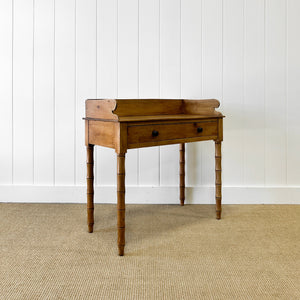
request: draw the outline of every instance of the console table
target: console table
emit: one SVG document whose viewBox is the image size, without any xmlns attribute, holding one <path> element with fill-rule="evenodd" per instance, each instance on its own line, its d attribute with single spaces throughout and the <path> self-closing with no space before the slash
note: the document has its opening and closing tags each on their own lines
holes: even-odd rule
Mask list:
<svg viewBox="0 0 300 300">
<path fill-rule="evenodd" d="M 215 178 L 216 218 L 221 219 L 221 143 L 223 139 L 223 115 L 214 109 L 220 106 L 219 101 L 214 99 L 204 100 L 162 99 L 87 99 L 86 104 L 85 131 L 85 142 L 87 149 L 87 209 L 88 231 L 93 233 L 94 217 L 94 179 L 93 172 L 94 160 L 93 156 L 94 144 L 115 149 L 117 156 L 117 211 L 118 245 L 119 255 L 124 256 L 125 236 L 125 155 L 128 149 L 173 144 L 179 144 L 180 158 L 180 204 L 184 206 L 185 194 L 185 143 L 211 140 L 215 141 Z"/>
</svg>

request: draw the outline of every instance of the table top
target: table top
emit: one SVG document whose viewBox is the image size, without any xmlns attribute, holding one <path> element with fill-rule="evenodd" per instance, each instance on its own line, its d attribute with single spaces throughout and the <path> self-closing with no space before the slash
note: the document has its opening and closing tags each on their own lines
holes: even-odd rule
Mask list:
<svg viewBox="0 0 300 300">
<path fill-rule="evenodd" d="M 221 103 L 215 99 L 194 100 L 186 99 L 88 99 L 86 102 L 86 117 L 83 119 L 90 120 L 95 120 L 119 122 L 136 122 L 141 121 L 170 120 L 187 120 L 196 119 L 219 118 L 225 117 L 219 112 L 215 110 Z"/>
</svg>

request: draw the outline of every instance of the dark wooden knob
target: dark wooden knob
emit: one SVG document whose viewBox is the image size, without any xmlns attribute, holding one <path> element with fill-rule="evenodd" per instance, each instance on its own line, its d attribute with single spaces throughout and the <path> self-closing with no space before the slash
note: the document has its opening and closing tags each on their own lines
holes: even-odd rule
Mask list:
<svg viewBox="0 0 300 300">
<path fill-rule="evenodd" d="M 159 132 L 155 130 L 152 131 L 152 136 L 155 137 L 157 137 L 159 134 Z"/>
<path fill-rule="evenodd" d="M 199 127 L 197 129 L 198 134 L 199 133 L 203 132 L 203 128 Z"/>
</svg>

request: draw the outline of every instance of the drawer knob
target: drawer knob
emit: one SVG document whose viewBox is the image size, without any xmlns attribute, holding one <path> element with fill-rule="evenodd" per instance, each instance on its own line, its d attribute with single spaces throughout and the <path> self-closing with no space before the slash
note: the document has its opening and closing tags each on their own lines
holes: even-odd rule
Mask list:
<svg viewBox="0 0 300 300">
<path fill-rule="evenodd" d="M 152 136 L 155 137 L 157 137 L 159 134 L 159 132 L 155 130 L 152 131 Z"/>
<path fill-rule="evenodd" d="M 203 128 L 199 127 L 197 129 L 198 134 L 199 133 L 203 132 Z"/>
</svg>

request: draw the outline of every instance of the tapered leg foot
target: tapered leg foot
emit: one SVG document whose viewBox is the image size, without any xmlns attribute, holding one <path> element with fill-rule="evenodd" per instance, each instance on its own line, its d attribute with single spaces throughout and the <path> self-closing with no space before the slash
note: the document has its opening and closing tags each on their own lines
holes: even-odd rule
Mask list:
<svg viewBox="0 0 300 300">
<path fill-rule="evenodd" d="M 219 141 L 215 141 L 215 187 L 216 207 L 216 219 L 221 219 L 221 213 L 222 207 L 221 209 L 222 191 L 222 187 L 221 174 L 222 170 L 221 165 L 221 142 Z"/>
<path fill-rule="evenodd" d="M 93 232 L 93 224 L 88 224 L 88 232 L 91 233 Z"/>
<path fill-rule="evenodd" d="M 119 256 L 123 256 L 124 255 L 125 239 L 125 228 L 118 228 L 118 248 Z"/>
<path fill-rule="evenodd" d="M 119 255 L 122 256 L 124 255 L 125 239 L 125 210 L 121 210 L 121 211 L 122 212 L 118 211 L 118 245 Z M 124 221 L 123 223 L 121 222 Z"/>
<path fill-rule="evenodd" d="M 185 145 L 186 144 L 182 143 L 179 145 L 180 167 L 180 205 L 183 206 L 184 206 L 185 198 Z"/>
<path fill-rule="evenodd" d="M 94 173 L 93 175 L 94 161 L 93 157 L 94 149 L 94 145 L 89 144 L 87 147 L 87 198 L 87 216 L 88 232 L 91 233 L 93 232 L 94 218 Z"/>
<path fill-rule="evenodd" d="M 117 210 L 118 214 L 117 215 L 118 237 L 118 243 L 119 255 L 122 256 L 124 255 L 125 237 L 125 154 L 118 154 L 117 157 Z"/>
<path fill-rule="evenodd" d="M 124 246 L 118 246 L 119 256 L 124 256 Z"/>
</svg>

